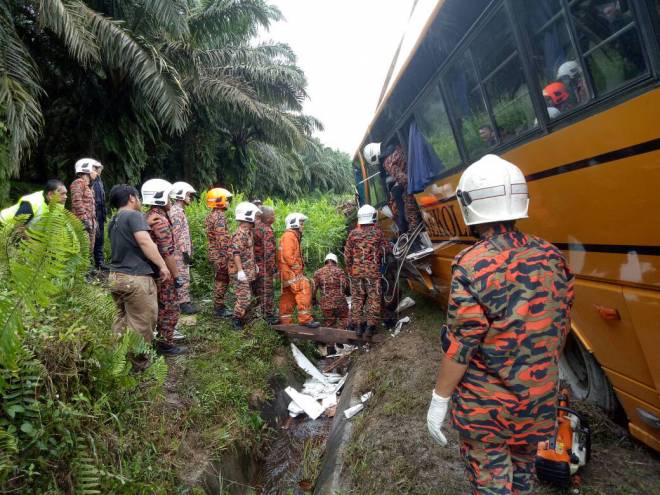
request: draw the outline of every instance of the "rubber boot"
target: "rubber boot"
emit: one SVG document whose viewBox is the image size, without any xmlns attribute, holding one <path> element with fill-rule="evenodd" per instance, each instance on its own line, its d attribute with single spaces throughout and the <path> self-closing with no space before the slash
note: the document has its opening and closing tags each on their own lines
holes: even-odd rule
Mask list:
<svg viewBox="0 0 660 495">
<path fill-rule="evenodd" d="M 355 332 L 356 331 L 356 327 L 353 323 L 349 323 L 346 328 L 347 331 Z"/>
<path fill-rule="evenodd" d="M 244 326 L 244 323 L 242 319 L 235 317 L 232 319 L 232 323 L 234 330 L 239 331 L 243 330 Z"/>
<path fill-rule="evenodd" d="M 272 315 L 266 317 L 266 322 L 270 325 L 278 325 L 279 323 L 279 317 L 277 316 Z"/>
<path fill-rule="evenodd" d="M 187 302 L 180 304 L 180 312 L 185 315 L 191 315 L 196 314 L 200 311 L 190 302 Z"/>
<path fill-rule="evenodd" d="M 375 326 L 373 325 L 368 325 L 364 334 L 365 338 L 370 338 L 375 334 L 376 330 Z"/>
<path fill-rule="evenodd" d="M 183 348 L 179 347 L 174 344 L 159 340 L 155 343 L 156 352 L 161 355 L 169 355 L 169 356 L 182 354 L 184 352 Z"/>
<path fill-rule="evenodd" d="M 214 311 L 214 316 L 218 318 L 228 318 L 233 316 L 233 312 L 228 309 L 223 307 L 224 308 L 216 308 Z"/>
<path fill-rule="evenodd" d="M 318 322 L 316 321 L 312 321 L 304 325 L 306 327 L 311 329 L 315 329 L 320 327 L 322 325 Z"/>
<path fill-rule="evenodd" d="M 363 322 L 362 324 L 361 322 L 357 328 L 356 333 L 357 337 L 362 337 L 366 329 L 366 323 Z"/>
</svg>

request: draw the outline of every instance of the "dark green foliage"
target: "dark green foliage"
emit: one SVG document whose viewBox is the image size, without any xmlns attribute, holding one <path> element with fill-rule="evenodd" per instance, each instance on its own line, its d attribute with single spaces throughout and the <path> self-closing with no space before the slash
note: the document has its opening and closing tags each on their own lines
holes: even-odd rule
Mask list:
<svg viewBox="0 0 660 495">
<path fill-rule="evenodd" d="M 90 494 L 99 493 L 104 480 L 116 468 L 111 464 L 102 469 L 103 461 L 96 457 L 94 444 L 106 442 L 99 437 L 99 425 L 119 420 L 136 401 L 148 399 L 163 383 L 167 369 L 165 364 L 137 334 L 129 332 L 119 337 L 110 331 L 115 305 L 104 288 L 84 281 L 89 265 L 88 243 L 80 222 L 63 208 L 53 205 L 48 213 L 26 228 L 12 224 L 0 227 L 0 271 L 2 275 L 0 285 L 0 402 L 0 489 L 22 493 L 67 492 Z M 132 359 L 146 358 L 151 364 L 140 373 L 133 371 Z"/>
<path fill-rule="evenodd" d="M 213 1 L 209 0 L 149 0 L 141 3 L 130 0 L 7 0 L 0 9 L 0 39 L 8 41 L 0 46 L 0 178 L 17 177 L 34 183 L 54 176 L 70 182 L 76 158 L 90 155 L 105 163 L 104 180 L 109 185 L 124 181 L 138 186 L 145 179 L 160 175 L 172 181 L 187 180 L 202 189 L 213 183 L 229 184 L 248 193 L 296 198 L 314 191 L 345 193 L 351 185 L 349 157 L 325 148 L 310 136 L 322 126 L 317 120 L 302 113 L 307 81 L 288 45 L 274 42 L 255 43 L 256 34 L 282 18 L 278 10 L 264 0 Z M 0 189 L 0 203 L 5 203 L 7 191 Z"/>
</svg>

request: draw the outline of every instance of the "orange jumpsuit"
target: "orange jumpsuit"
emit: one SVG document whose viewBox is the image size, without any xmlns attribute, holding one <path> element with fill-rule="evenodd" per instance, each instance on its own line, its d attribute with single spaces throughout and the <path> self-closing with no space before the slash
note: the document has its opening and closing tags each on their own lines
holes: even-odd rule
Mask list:
<svg viewBox="0 0 660 495">
<path fill-rule="evenodd" d="M 301 233 L 294 229 L 287 229 L 281 237 L 278 250 L 278 262 L 282 285 L 282 289 L 280 301 L 280 324 L 292 324 L 294 311 L 297 305 L 298 311 L 298 320 L 300 324 L 307 324 L 313 321 L 311 310 L 312 291 L 310 281 L 304 276 L 304 263 L 300 243 Z"/>
</svg>

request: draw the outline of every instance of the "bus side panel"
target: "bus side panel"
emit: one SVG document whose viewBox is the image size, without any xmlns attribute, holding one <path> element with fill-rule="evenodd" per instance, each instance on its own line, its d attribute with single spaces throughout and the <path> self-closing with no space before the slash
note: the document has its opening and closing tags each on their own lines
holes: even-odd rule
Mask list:
<svg viewBox="0 0 660 495">
<path fill-rule="evenodd" d="M 660 451 L 660 435 L 658 430 L 645 423 L 639 413 L 640 408 L 650 412 L 660 418 L 660 410 L 642 402 L 635 397 L 621 390 L 615 389 L 618 398 L 627 413 L 629 421 L 629 428 L 632 435 L 639 440 L 658 451 Z"/>
<path fill-rule="evenodd" d="M 605 367 L 653 388 L 653 382 L 645 361 L 639 357 L 643 355 L 623 294 L 622 288 L 616 285 L 599 283 L 578 279 L 575 286 L 575 302 L 571 312 L 572 322 L 578 332 L 586 339 L 588 348 L 592 349 L 598 361 Z M 619 314 L 619 319 L 606 320 L 601 315 L 600 308 L 608 310 L 614 310 Z"/>
<path fill-rule="evenodd" d="M 658 407 L 660 407 L 660 296 L 658 292 L 626 287 L 623 290 L 625 299 L 633 320 L 634 326 L 640 342 L 643 354 L 649 366 L 656 392 L 658 401 Z"/>
</svg>

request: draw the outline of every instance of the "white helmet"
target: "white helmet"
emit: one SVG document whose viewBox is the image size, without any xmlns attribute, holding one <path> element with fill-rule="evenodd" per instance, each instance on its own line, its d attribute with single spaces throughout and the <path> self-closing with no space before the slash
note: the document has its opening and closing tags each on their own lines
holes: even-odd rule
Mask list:
<svg viewBox="0 0 660 495">
<path fill-rule="evenodd" d="M 325 258 L 325 262 L 329 261 L 333 261 L 336 264 L 338 264 L 338 260 L 337 256 L 333 253 L 329 253 Z"/>
<path fill-rule="evenodd" d="M 98 161 L 94 159 L 90 158 L 83 158 L 78 160 L 75 164 L 75 174 L 82 173 L 86 173 L 88 174 L 92 172 L 93 168 L 98 168 L 102 169 L 103 168 L 102 164 Z"/>
<path fill-rule="evenodd" d="M 185 200 L 188 193 L 196 194 L 196 190 L 189 184 L 185 182 L 177 182 L 172 185 L 172 190 L 170 194 L 170 198 L 177 200 Z"/>
<path fill-rule="evenodd" d="M 301 225 L 309 218 L 301 213 L 294 212 L 286 216 L 285 221 L 285 225 L 286 229 L 300 229 Z"/>
<path fill-rule="evenodd" d="M 582 75 L 582 70 L 580 66 L 576 61 L 571 60 L 561 64 L 557 72 L 557 79 L 559 80 L 565 77 L 569 77 L 571 80 Z"/>
<path fill-rule="evenodd" d="M 254 223 L 257 215 L 260 211 L 258 207 L 252 203 L 248 202 L 241 202 L 236 206 L 235 211 L 235 220 L 240 221 Z"/>
<path fill-rule="evenodd" d="M 556 118 L 561 115 L 561 111 L 555 107 L 554 107 L 550 106 L 552 107 L 547 107 L 547 111 L 550 119 L 552 119 Z"/>
<path fill-rule="evenodd" d="M 466 225 L 472 225 L 527 218 L 529 199 L 526 178 L 518 167 L 496 155 L 488 154 L 468 167 L 461 176 L 456 194 L 458 198 L 462 214 Z"/>
<path fill-rule="evenodd" d="M 381 143 L 370 143 L 365 146 L 363 150 L 363 154 L 365 159 L 368 164 L 373 165 L 377 165 L 379 161 L 381 149 Z"/>
<path fill-rule="evenodd" d="M 372 224 L 376 223 L 377 217 L 377 210 L 373 206 L 369 205 L 364 205 L 358 210 L 357 217 L 358 223 L 359 225 Z"/>
<path fill-rule="evenodd" d="M 141 189 L 142 201 L 145 205 L 165 206 L 169 203 L 169 199 L 172 188 L 172 184 L 166 180 L 160 179 L 150 179 L 143 184 Z"/>
</svg>

